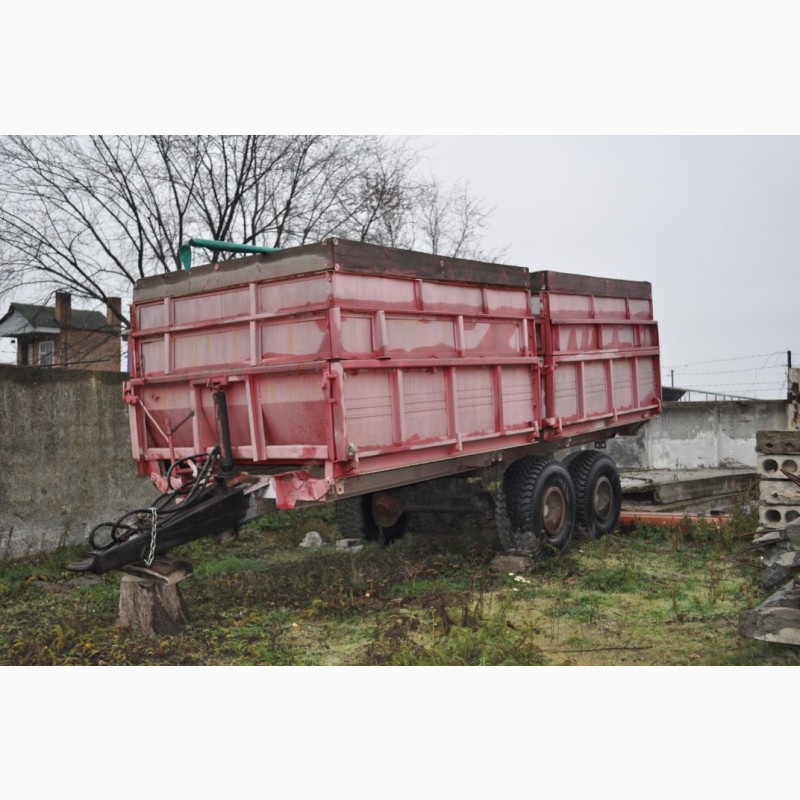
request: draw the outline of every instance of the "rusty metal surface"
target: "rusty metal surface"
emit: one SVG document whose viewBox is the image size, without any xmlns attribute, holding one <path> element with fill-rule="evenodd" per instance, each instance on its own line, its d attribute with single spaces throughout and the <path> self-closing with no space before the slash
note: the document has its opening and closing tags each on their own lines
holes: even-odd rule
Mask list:
<svg viewBox="0 0 800 800">
<path fill-rule="evenodd" d="M 525 268 L 494 263 L 448 257 L 339 239 L 330 241 L 333 259 L 344 270 L 367 274 L 378 274 L 452 283 L 470 283 L 522 288 L 528 288 L 529 272 Z"/>
<path fill-rule="evenodd" d="M 527 288 L 529 273 L 525 268 L 478 261 L 445 257 L 339 239 L 330 239 L 319 243 L 295 247 L 273 253 L 231 259 L 194 267 L 189 271 L 172 272 L 140 279 L 134 287 L 134 303 L 157 299 L 217 291 L 232 286 L 329 270 L 349 272 L 361 275 L 380 275 L 454 283 L 468 283 Z"/>
<path fill-rule="evenodd" d="M 530 273 L 530 287 L 533 292 L 547 291 L 552 292 L 559 292 L 600 297 L 626 297 L 634 299 L 651 299 L 651 284 L 647 282 L 632 281 L 588 276 L 552 271 L 536 271 Z"/>
</svg>

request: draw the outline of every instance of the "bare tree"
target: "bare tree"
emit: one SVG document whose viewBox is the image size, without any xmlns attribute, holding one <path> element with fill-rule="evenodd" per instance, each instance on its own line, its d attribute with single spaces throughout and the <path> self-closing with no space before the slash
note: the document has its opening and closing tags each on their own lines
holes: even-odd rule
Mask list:
<svg viewBox="0 0 800 800">
<path fill-rule="evenodd" d="M 492 211 L 470 193 L 468 182 L 460 181 L 448 189 L 436 177 L 430 177 L 418 186 L 417 197 L 414 207 L 414 230 L 418 232 L 422 247 L 431 251 L 457 257 L 475 258 L 480 260 L 495 261 L 502 257 L 504 251 L 490 252 L 482 251 L 481 244 L 488 229 Z"/>
<path fill-rule="evenodd" d="M 431 250 L 445 255 L 478 257 L 490 214 L 469 192 L 466 183 L 446 190 L 439 181 L 420 177 L 417 154 L 406 141 L 374 136 L 220 136 L 0 136 L 0 293 L 26 287 L 40 287 L 43 295 L 57 288 L 71 291 L 76 296 L 107 304 L 108 297 L 129 295 L 132 283 L 144 276 L 181 269 L 179 246 L 191 236 L 286 248 L 335 235 L 374 243 Z"/>
</svg>

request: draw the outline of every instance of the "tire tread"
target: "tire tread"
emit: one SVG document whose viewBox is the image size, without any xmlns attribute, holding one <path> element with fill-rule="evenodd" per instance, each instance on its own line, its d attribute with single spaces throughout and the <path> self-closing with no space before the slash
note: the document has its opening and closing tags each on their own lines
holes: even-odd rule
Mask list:
<svg viewBox="0 0 800 800">
<path fill-rule="evenodd" d="M 576 525 L 587 533 L 590 539 L 596 539 L 608 532 L 597 527 L 592 511 L 590 482 L 592 477 L 592 473 L 599 461 L 606 460 L 613 469 L 614 485 L 618 517 L 620 502 L 619 475 L 612 459 L 605 453 L 599 450 L 585 450 L 578 454 L 570 463 L 568 468 L 573 480 L 576 493 Z"/>
</svg>

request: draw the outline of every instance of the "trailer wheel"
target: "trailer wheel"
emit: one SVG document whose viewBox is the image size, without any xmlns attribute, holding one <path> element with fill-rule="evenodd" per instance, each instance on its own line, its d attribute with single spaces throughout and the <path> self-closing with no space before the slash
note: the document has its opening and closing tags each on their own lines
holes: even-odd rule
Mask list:
<svg viewBox="0 0 800 800">
<path fill-rule="evenodd" d="M 582 452 L 569 463 L 569 470 L 575 487 L 576 499 L 576 524 L 585 531 L 590 539 L 598 539 L 604 534 L 612 532 L 618 525 L 621 509 L 621 485 L 618 471 L 612 459 L 607 455 L 597 450 L 587 450 Z"/>
<path fill-rule="evenodd" d="M 378 538 L 378 529 L 372 519 L 369 509 L 369 497 L 360 496 L 336 500 L 334 507 L 334 519 L 339 535 L 343 538 L 363 538 L 367 540 L 374 540 Z"/>
<path fill-rule="evenodd" d="M 395 541 L 403 537 L 406 532 L 408 525 L 408 515 L 404 513 L 398 521 L 394 525 L 384 528 L 380 528 L 376 538 L 384 547 Z"/>
<path fill-rule="evenodd" d="M 549 458 L 524 457 L 511 466 L 507 473 L 506 496 L 508 504 L 508 514 L 514 533 L 517 549 L 535 556 L 544 556 L 565 551 L 570 543 L 575 525 L 576 506 L 575 490 L 569 471 L 559 462 Z"/>
<path fill-rule="evenodd" d="M 490 494 L 492 505 L 491 517 L 497 535 L 501 545 L 505 551 L 511 553 L 518 552 L 524 549 L 525 542 L 517 540 L 516 532 L 511 522 L 508 509 L 508 498 L 511 493 L 509 477 L 510 468 L 497 487 Z"/>
<path fill-rule="evenodd" d="M 409 519 L 409 513 L 403 510 L 403 504 L 398 495 L 389 491 L 375 493 L 369 496 L 368 512 L 371 520 L 378 532 L 377 537 L 378 541 L 384 546 L 402 537 L 406 531 Z"/>
<path fill-rule="evenodd" d="M 408 521 L 408 513 L 401 513 L 395 521 L 382 527 L 377 523 L 373 507 L 373 494 L 337 500 L 334 506 L 334 518 L 339 534 L 344 538 L 363 538 L 370 541 L 375 540 L 386 545 L 403 536 L 406 530 Z"/>
</svg>

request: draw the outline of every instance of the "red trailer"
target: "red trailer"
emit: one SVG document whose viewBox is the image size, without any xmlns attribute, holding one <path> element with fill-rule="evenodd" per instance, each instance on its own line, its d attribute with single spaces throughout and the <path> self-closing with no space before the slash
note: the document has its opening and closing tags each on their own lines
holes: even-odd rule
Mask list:
<svg viewBox="0 0 800 800">
<path fill-rule="evenodd" d="M 123 394 L 130 410 L 133 457 L 139 474 L 150 474 L 163 493 L 144 524 L 141 509 L 110 527 L 110 542 L 94 541 L 94 571 L 116 567 L 117 549 L 141 559 L 144 540 L 150 555 L 170 548 L 170 528 L 213 528 L 232 527 L 272 509 L 290 509 L 301 503 L 333 502 L 343 535 L 391 540 L 409 527 L 425 531 L 467 511 L 492 522 L 506 550 L 536 554 L 566 548 L 576 523 L 596 537 L 616 527 L 620 508 L 619 476 L 612 460 L 600 449 L 609 437 L 632 433 L 661 410 L 659 351 L 650 284 L 519 268 L 331 239 L 317 244 L 251 255 L 139 280 L 134 291 L 129 345 L 130 379 Z"/>
</svg>

